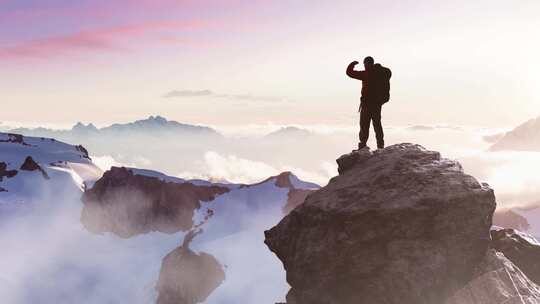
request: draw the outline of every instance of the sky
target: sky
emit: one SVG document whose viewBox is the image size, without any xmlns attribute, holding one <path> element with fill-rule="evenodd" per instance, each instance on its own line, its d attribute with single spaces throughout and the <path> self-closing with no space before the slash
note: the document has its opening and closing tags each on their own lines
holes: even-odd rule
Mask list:
<svg viewBox="0 0 540 304">
<path fill-rule="evenodd" d="M 161 115 L 181 122 L 217 126 L 260 124 L 286 124 L 357 125 L 360 83 L 345 76 L 344 70 L 349 62 L 370 55 L 393 71 L 391 100 L 383 109 L 383 123 L 389 125 L 444 124 L 509 127 L 539 115 L 540 94 L 537 88 L 540 66 L 540 38 L 538 34 L 540 2 L 536 0 L 504 1 L 497 0 L 417 1 L 392 0 L 372 1 L 345 0 L 323 1 L 292 0 L 268 1 L 218 0 L 214 1 L 130 0 L 107 1 L 103 0 L 0 0 L 0 103 L 3 109 L 0 119 L 4 123 L 69 125 L 79 121 L 101 124 L 130 121 L 154 115 Z"/>
</svg>

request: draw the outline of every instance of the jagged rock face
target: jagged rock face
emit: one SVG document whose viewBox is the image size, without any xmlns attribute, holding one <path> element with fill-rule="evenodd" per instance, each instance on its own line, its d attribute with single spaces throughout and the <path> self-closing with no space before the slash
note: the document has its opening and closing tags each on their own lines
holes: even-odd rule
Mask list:
<svg viewBox="0 0 540 304">
<path fill-rule="evenodd" d="M 222 267 L 219 263 L 212 255 L 205 253 L 196 253 L 190 250 L 188 247 L 180 246 L 166 256 L 163 260 L 158 282 L 156 287 L 158 294 L 157 304 L 192 304 L 201 303 L 225 280 L 225 274 Z"/>
<path fill-rule="evenodd" d="M 540 284 L 540 244 L 532 237 L 512 229 L 504 229 L 500 230 L 491 230 L 492 241 L 491 246 L 498 251 L 501 252 L 518 267 L 524 272 L 527 277 L 537 284 Z"/>
<path fill-rule="evenodd" d="M 485 257 L 475 269 L 472 280 L 465 286 L 445 302 L 445 304 L 533 304 L 540 303 L 540 287 L 529 279 L 525 274 L 501 253 L 494 250 L 488 250 Z"/>
<path fill-rule="evenodd" d="M 113 167 L 104 174 L 102 178 L 95 183 L 93 187 L 85 192 L 82 198 L 84 205 L 81 220 L 85 227 L 92 232 L 98 233 L 111 232 L 121 237 L 128 237 L 152 231 L 158 231 L 168 233 L 173 233 L 190 229 L 193 225 L 193 212 L 200 207 L 200 201 L 211 201 L 217 195 L 229 192 L 228 188 L 217 186 L 199 186 L 189 183 L 182 183 L 166 182 L 154 177 L 133 174 L 130 169 Z"/>
<path fill-rule="evenodd" d="M 333 178 L 327 186 L 309 195 L 304 203 L 295 209 L 276 226 L 265 233 L 267 245 L 282 261 L 287 272 L 287 281 L 292 287 L 287 297 L 288 303 L 309 304 L 338 303 L 423 304 L 442 303 L 472 278 L 474 268 L 484 258 L 489 242 L 489 231 L 496 204 L 493 190 L 464 173 L 459 163 L 441 158 L 440 154 L 412 144 L 400 144 L 373 152 L 363 150 L 341 158 L 339 176 Z"/>
<path fill-rule="evenodd" d="M 85 158 L 90 159 L 88 151 L 85 147 L 81 145 L 77 145 L 76 147 L 75 145 L 76 150 L 81 152 Z"/>
</svg>

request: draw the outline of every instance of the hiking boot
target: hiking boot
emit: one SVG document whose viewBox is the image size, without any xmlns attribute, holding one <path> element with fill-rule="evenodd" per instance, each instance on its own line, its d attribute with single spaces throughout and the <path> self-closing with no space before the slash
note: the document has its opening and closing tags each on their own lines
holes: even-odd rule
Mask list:
<svg viewBox="0 0 540 304">
<path fill-rule="evenodd" d="M 360 150 L 366 147 L 367 147 L 365 143 L 359 143 L 358 146 L 358 150 Z"/>
<path fill-rule="evenodd" d="M 380 149 L 384 149 L 384 142 L 380 143 L 381 142 L 377 143 L 377 148 Z"/>
</svg>

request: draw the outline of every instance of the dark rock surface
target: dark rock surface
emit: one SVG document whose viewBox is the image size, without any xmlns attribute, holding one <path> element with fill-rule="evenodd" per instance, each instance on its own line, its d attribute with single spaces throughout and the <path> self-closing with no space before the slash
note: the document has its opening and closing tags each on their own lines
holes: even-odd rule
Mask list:
<svg viewBox="0 0 540 304">
<path fill-rule="evenodd" d="M 20 134 L 8 133 L 7 135 L 7 139 L 4 140 L 0 140 L 0 142 L 4 142 L 17 143 L 25 145 L 27 144 L 24 141 L 24 137 L 21 135 Z"/>
<path fill-rule="evenodd" d="M 166 182 L 154 177 L 134 174 L 130 169 L 114 167 L 103 175 L 101 179 L 97 181 L 91 189 L 86 190 L 82 198 L 84 205 L 81 220 L 85 227 L 92 232 L 98 233 L 111 232 L 125 238 L 152 231 L 159 231 L 167 233 L 172 233 L 189 230 L 193 225 L 192 218 L 195 210 L 200 208 L 200 201 L 211 201 L 218 195 L 228 192 L 228 188 L 217 186 L 200 186 L 189 183 L 182 183 Z"/>
<path fill-rule="evenodd" d="M 225 280 L 225 274 L 221 265 L 212 255 L 205 253 L 195 253 L 189 247 L 189 243 L 201 230 L 193 230 L 185 236 L 184 244 L 167 255 L 163 260 L 158 282 L 156 288 L 158 293 L 157 304 L 195 304 L 204 302 L 209 295 Z"/>
<path fill-rule="evenodd" d="M 472 280 L 444 303 L 447 304 L 535 304 L 540 303 L 540 288 L 533 282 L 517 267 L 501 253 L 491 249 L 487 251 L 484 258 L 475 269 Z"/>
<path fill-rule="evenodd" d="M 9 178 L 11 178 L 15 176 L 18 172 L 17 170 L 8 170 L 7 168 L 7 164 L 4 162 L 0 162 L 0 181 L 2 181 L 4 177 Z"/>
<path fill-rule="evenodd" d="M 88 151 L 85 147 L 81 145 L 77 145 L 76 147 L 75 145 L 76 150 L 81 152 L 85 158 L 90 159 Z"/>
<path fill-rule="evenodd" d="M 351 152 L 351 153 L 343 155 L 339 158 L 336 161 L 338 165 L 338 174 L 343 174 L 344 173 L 353 167 L 360 164 L 371 156 L 371 152 L 368 146 L 360 150 Z"/>
<path fill-rule="evenodd" d="M 524 272 L 527 277 L 537 284 L 540 284 L 540 245 L 534 238 L 513 229 L 504 229 L 500 230 L 492 230 L 491 233 L 492 239 L 491 246 L 498 251 L 503 253 L 505 257 L 511 261 Z"/>
<path fill-rule="evenodd" d="M 366 149 L 341 157 L 338 161 L 340 175 L 333 178 L 327 186 L 309 195 L 304 203 L 295 209 L 276 226 L 265 233 L 267 245 L 282 261 L 287 272 L 287 281 L 292 287 L 287 296 L 287 303 L 305 304 L 354 303 L 379 304 L 427 304 L 442 303 L 473 278 L 475 268 L 484 259 L 490 240 L 489 231 L 496 204 L 493 190 L 464 173 L 459 163 L 441 157 L 438 152 L 428 151 L 415 144 L 400 144 L 372 152 Z"/>
<path fill-rule="evenodd" d="M 21 165 L 20 170 L 27 171 L 39 171 L 45 179 L 50 179 L 50 178 L 45 170 L 37 163 L 34 160 L 31 156 L 27 156 L 23 164 Z"/>
</svg>

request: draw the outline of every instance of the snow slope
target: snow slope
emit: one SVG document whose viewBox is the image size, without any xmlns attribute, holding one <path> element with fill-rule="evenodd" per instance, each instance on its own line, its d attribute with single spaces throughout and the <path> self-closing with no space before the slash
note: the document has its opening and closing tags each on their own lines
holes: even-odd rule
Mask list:
<svg viewBox="0 0 540 304">
<path fill-rule="evenodd" d="M 144 304 L 155 303 L 156 295 L 155 288 L 163 257 L 182 244 L 183 232 L 171 233 L 152 232 L 125 239 L 111 233 L 93 234 L 87 231 L 80 221 L 83 205 L 80 200 L 83 190 L 92 186 L 103 174 L 92 162 L 83 148 L 46 138 L 24 137 L 0 133 L 0 162 L 5 162 L 7 171 L 16 170 L 17 174 L 12 177 L 3 176 L 0 186 L 8 191 L 0 192 L 0 247 L 2 251 L 0 262 L 0 293 L 4 303 L 22 304 L 31 303 L 139 303 Z M 294 189 L 315 189 L 317 185 L 304 182 L 287 172 L 252 185 L 216 183 L 200 180 L 189 181 L 165 175 L 156 171 L 132 168 L 133 174 L 153 177 L 167 183 L 191 183 L 205 186 L 218 185 L 231 190 L 208 202 L 202 202 L 194 217 L 194 223 L 204 222 L 210 209 L 214 214 L 202 227 L 204 232 L 192 242 L 192 249 L 212 254 L 224 267 L 227 280 L 207 299 L 206 303 L 254 303 L 264 298 L 264 302 L 273 303 L 282 301 L 288 287 L 285 280 L 285 273 L 278 259 L 265 248 L 263 231 L 275 225 L 283 216 L 283 209 L 287 202 L 289 192 Z M 29 155 L 49 178 L 39 170 L 25 171 L 20 169 Z"/>
<path fill-rule="evenodd" d="M 0 185 L 4 190 L 0 194 L 0 207 L 16 203 L 29 203 L 44 196 L 46 192 L 55 192 L 72 190 L 81 193 L 86 185 L 90 184 L 101 176 L 103 172 L 93 164 L 86 151 L 82 146 L 74 146 L 49 138 L 27 137 L 19 135 L 4 133 L 0 133 L 0 162 L 4 162 L 7 170 L 17 172 L 15 176 L 2 178 Z M 20 169 L 29 156 L 43 171 L 38 170 L 30 171 Z"/>
</svg>

